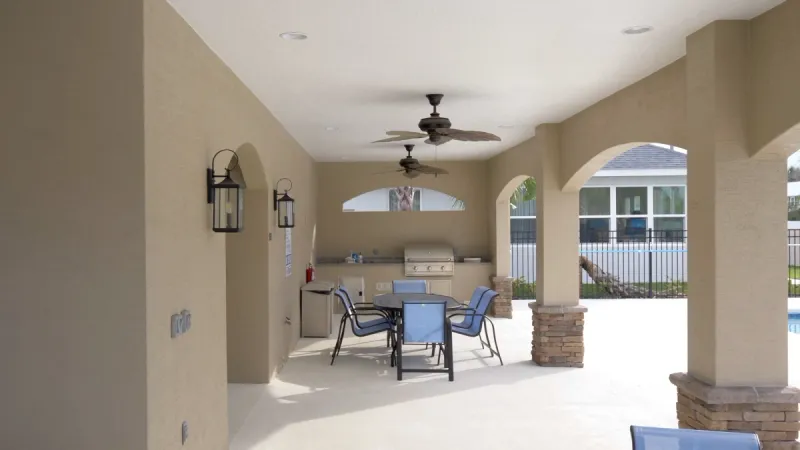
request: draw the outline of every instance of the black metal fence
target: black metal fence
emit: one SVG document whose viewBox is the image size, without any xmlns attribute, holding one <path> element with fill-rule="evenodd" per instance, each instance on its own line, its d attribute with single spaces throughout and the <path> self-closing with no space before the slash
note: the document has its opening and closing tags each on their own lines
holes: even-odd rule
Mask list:
<svg viewBox="0 0 800 450">
<path fill-rule="evenodd" d="M 687 232 L 683 230 L 640 230 L 636 232 L 610 232 L 604 231 L 582 234 L 577 257 L 579 266 L 578 273 L 581 283 L 581 298 L 654 298 L 685 297 L 688 291 L 687 248 Z M 536 245 L 535 231 L 527 230 L 522 232 L 512 232 L 511 247 L 513 287 L 513 297 L 520 299 L 535 299 Z M 800 297 L 800 229 L 787 230 L 788 297 Z"/>
<path fill-rule="evenodd" d="M 800 297 L 800 229 L 790 229 L 788 232 L 788 249 L 787 253 L 788 273 L 788 289 L 789 297 Z"/>
<path fill-rule="evenodd" d="M 591 233 L 583 233 L 576 257 L 576 276 L 580 276 L 581 298 L 648 298 L 685 297 L 687 292 L 687 234 L 685 230 L 668 230 L 637 229 L 621 231 L 595 231 Z M 515 232 L 511 241 L 513 292 L 515 298 L 535 299 L 535 261 L 536 249 L 535 234 L 530 232 Z"/>
</svg>

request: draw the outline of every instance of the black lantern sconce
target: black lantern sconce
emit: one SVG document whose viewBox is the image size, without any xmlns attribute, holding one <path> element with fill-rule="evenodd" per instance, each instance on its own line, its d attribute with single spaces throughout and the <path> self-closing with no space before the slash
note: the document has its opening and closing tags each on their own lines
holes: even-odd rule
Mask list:
<svg viewBox="0 0 800 450">
<path fill-rule="evenodd" d="M 216 153 L 212 160 L 212 167 L 207 170 L 207 202 L 213 205 L 212 227 L 213 231 L 226 233 L 239 232 L 243 230 L 244 187 L 233 181 L 231 177 L 231 170 L 237 168 L 239 163 L 238 155 L 232 150 L 224 149 Z M 229 152 L 234 153 L 231 162 L 225 169 L 225 175 L 216 175 L 214 164 L 216 157 L 223 152 Z M 222 178 L 219 182 L 215 183 L 216 178 Z"/>
<path fill-rule="evenodd" d="M 274 210 L 277 211 L 278 221 L 278 228 L 294 228 L 294 200 L 288 194 L 292 187 L 291 179 L 283 178 L 276 183 L 276 187 L 273 192 L 274 194 Z M 285 181 L 289 183 L 289 187 L 283 191 L 283 194 L 279 196 L 278 191 L 281 181 Z"/>
</svg>

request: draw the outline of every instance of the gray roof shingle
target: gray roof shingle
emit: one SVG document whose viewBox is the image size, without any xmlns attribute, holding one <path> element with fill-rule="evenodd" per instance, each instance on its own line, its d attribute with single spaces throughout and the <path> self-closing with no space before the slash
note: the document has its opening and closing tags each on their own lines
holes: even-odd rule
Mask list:
<svg viewBox="0 0 800 450">
<path fill-rule="evenodd" d="M 687 165 L 686 162 L 686 154 L 666 148 L 647 144 L 639 147 L 633 148 L 619 155 L 607 163 L 601 170 L 636 170 L 659 169 L 685 169 Z"/>
</svg>

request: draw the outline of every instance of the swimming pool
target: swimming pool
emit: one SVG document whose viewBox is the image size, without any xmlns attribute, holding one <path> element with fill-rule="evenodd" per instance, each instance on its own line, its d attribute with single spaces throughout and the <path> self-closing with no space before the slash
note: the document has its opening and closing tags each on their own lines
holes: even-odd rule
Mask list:
<svg viewBox="0 0 800 450">
<path fill-rule="evenodd" d="M 800 311 L 789 311 L 788 316 L 788 328 L 790 332 L 800 334 Z"/>
</svg>

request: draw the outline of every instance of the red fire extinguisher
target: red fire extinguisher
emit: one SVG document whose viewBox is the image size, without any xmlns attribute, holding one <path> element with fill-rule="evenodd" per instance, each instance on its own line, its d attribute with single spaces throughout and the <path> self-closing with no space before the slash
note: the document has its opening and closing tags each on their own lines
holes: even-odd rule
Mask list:
<svg viewBox="0 0 800 450">
<path fill-rule="evenodd" d="M 311 263 L 309 263 L 307 268 L 306 271 L 306 284 L 315 280 L 315 270 Z"/>
</svg>

